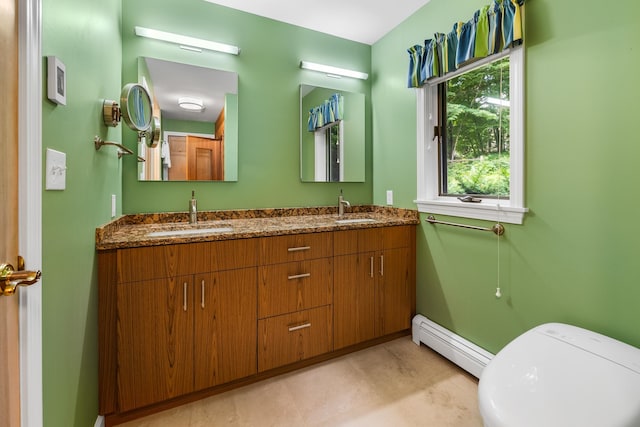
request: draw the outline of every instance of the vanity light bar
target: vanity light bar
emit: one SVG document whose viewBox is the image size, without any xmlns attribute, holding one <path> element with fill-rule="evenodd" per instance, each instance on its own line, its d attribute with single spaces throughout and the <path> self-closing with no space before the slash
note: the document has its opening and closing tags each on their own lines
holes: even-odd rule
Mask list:
<svg viewBox="0 0 640 427">
<path fill-rule="evenodd" d="M 190 47 L 193 48 L 198 48 L 237 55 L 240 53 L 240 47 L 216 42 L 182 35 L 143 27 L 135 26 L 135 34 L 138 36 L 145 37 L 177 44 L 184 48 Z"/>
<path fill-rule="evenodd" d="M 305 61 L 301 61 L 300 66 L 302 69 L 306 69 L 325 73 L 330 76 L 342 76 L 366 80 L 368 79 L 368 74 L 366 73 L 342 68 L 326 65 Z"/>
</svg>

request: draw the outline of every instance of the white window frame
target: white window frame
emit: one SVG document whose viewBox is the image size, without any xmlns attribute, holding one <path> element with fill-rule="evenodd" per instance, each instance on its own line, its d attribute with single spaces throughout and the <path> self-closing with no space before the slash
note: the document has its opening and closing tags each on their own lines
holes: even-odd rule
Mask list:
<svg viewBox="0 0 640 427">
<path fill-rule="evenodd" d="M 328 177 L 327 171 L 328 167 L 329 147 L 327 143 L 327 132 L 332 126 L 336 126 L 335 122 L 333 122 L 328 125 L 326 125 L 314 132 L 314 138 L 315 174 L 314 178 L 316 182 L 323 182 L 327 181 Z M 338 160 L 340 177 L 339 182 L 344 182 L 344 163 L 342 160 L 344 157 L 344 147 L 343 143 L 344 139 L 344 130 L 343 121 L 339 120 L 337 125 L 339 128 Z"/>
<path fill-rule="evenodd" d="M 524 205 L 524 53 L 523 45 L 477 61 L 445 76 L 429 80 L 423 87 L 416 89 L 417 107 L 417 198 L 414 202 L 420 212 L 503 222 L 517 224 L 522 224 L 524 215 L 529 210 Z M 438 142 L 434 135 L 434 129 L 438 124 L 438 98 L 437 89 L 439 84 L 465 72 L 506 56 L 510 57 L 510 94 L 512 102 L 510 109 L 510 199 L 499 199 L 483 198 L 481 203 L 463 203 L 455 197 L 439 196 L 439 165 Z"/>
</svg>

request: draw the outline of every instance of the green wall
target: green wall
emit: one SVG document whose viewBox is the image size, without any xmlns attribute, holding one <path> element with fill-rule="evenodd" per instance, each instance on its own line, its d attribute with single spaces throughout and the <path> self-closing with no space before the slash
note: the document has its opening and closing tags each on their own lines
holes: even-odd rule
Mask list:
<svg viewBox="0 0 640 427">
<path fill-rule="evenodd" d="M 499 247 L 495 235 L 423 223 L 418 232 L 417 310 L 426 316 L 495 353 L 510 340 L 533 325 L 553 321 L 572 323 L 609 335 L 640 347 L 640 290 L 635 263 L 640 246 L 637 217 L 639 139 L 635 127 L 637 112 L 640 26 L 635 22 L 640 10 L 640 4 L 632 0 L 617 1 L 614 8 L 603 7 L 601 2 L 570 0 L 532 0 L 526 3 L 526 128 L 525 205 L 530 208 L 523 225 L 506 225 L 506 234 Z M 384 204 L 386 189 L 394 190 L 396 204 L 413 209 L 416 195 L 416 102 L 414 89 L 406 89 L 408 57 L 406 49 L 437 32 L 448 32 L 455 21 L 466 20 L 488 0 L 433 0 L 372 47 L 374 147 L 374 204 Z M 487 226 L 492 223 L 443 216 L 442 219 Z M 499 258 L 502 299 L 494 297 L 498 275 Z"/>
<path fill-rule="evenodd" d="M 239 76 L 238 99 L 238 182 L 137 182 L 135 159 L 124 159 L 123 186 L 123 212 L 129 213 L 185 210 L 192 189 L 196 191 L 199 208 L 203 210 L 245 208 L 336 205 L 340 187 L 344 189 L 345 198 L 354 204 L 367 204 L 372 202 L 372 139 L 371 125 L 366 129 L 366 183 L 301 183 L 299 173 L 299 85 L 303 83 L 318 86 L 331 86 L 341 90 L 363 93 L 370 100 L 370 82 L 351 79 L 333 79 L 319 73 L 299 69 L 301 59 L 370 72 L 371 64 L 371 47 L 201 1 L 188 2 L 140 0 L 123 2 L 123 83 L 137 80 L 137 58 L 144 56 L 237 72 Z M 239 56 L 211 52 L 195 53 L 179 49 L 176 45 L 134 36 L 135 25 L 238 45 L 242 49 Z M 135 147 L 135 135 L 125 128 L 122 138 L 130 149 Z M 370 120 L 371 108 L 367 103 L 366 112 Z"/>
<path fill-rule="evenodd" d="M 43 112 L 42 125 L 43 157 L 47 147 L 67 153 L 66 191 L 43 191 L 43 266 L 42 309 L 43 339 L 43 393 L 44 427 L 85 427 L 94 425 L 98 409 L 97 286 L 97 272 L 95 252 L 95 228 L 111 219 L 111 194 L 117 195 L 117 204 L 121 204 L 121 165 L 114 147 L 103 147 L 99 152 L 94 149 L 93 139 L 96 134 L 109 141 L 121 141 L 121 127 L 108 129 L 102 122 L 102 98 L 118 99 L 121 87 L 120 0 L 42 0 L 42 52 L 44 56 L 55 55 L 65 64 L 67 77 L 67 106 L 57 106 L 46 99 L 46 60 L 43 65 Z"/>
<path fill-rule="evenodd" d="M 192 121 L 172 119 L 162 118 L 162 131 L 185 132 L 213 135 L 215 134 L 215 123 L 213 122 Z"/>
</svg>

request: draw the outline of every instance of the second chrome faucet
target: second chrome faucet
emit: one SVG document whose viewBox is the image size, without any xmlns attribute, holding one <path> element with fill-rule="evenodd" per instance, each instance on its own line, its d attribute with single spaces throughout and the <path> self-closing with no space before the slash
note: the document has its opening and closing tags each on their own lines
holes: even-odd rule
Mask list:
<svg viewBox="0 0 640 427">
<path fill-rule="evenodd" d="M 344 209 L 345 207 L 349 208 L 351 207 L 350 202 L 344 199 L 343 195 L 342 190 L 340 190 L 340 194 L 338 198 L 338 216 L 341 217 L 344 215 Z"/>
<path fill-rule="evenodd" d="M 192 191 L 192 194 L 191 199 L 189 203 L 189 221 L 192 225 L 197 223 L 197 201 L 195 198 L 195 191 Z"/>
</svg>

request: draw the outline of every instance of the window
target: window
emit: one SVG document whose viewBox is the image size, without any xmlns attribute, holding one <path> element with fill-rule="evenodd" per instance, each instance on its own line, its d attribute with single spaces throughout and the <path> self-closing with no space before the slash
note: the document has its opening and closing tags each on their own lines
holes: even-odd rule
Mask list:
<svg viewBox="0 0 640 427">
<path fill-rule="evenodd" d="M 342 160 L 343 154 L 342 143 L 344 131 L 341 119 L 315 131 L 315 175 L 314 179 L 317 181 L 330 182 L 341 182 L 344 175 Z"/>
<path fill-rule="evenodd" d="M 523 112 L 524 99 L 523 82 L 523 50 L 519 47 L 478 61 L 445 76 L 431 80 L 422 88 L 418 89 L 418 193 L 416 202 L 420 211 L 472 218 L 492 220 L 521 224 L 525 212 L 523 188 L 524 145 Z"/>
<path fill-rule="evenodd" d="M 486 197 L 509 199 L 509 193 L 509 82 L 509 58 L 506 57 L 474 69 L 438 84 L 439 124 L 439 153 L 440 196 L 472 196 L 473 201 Z"/>
</svg>

